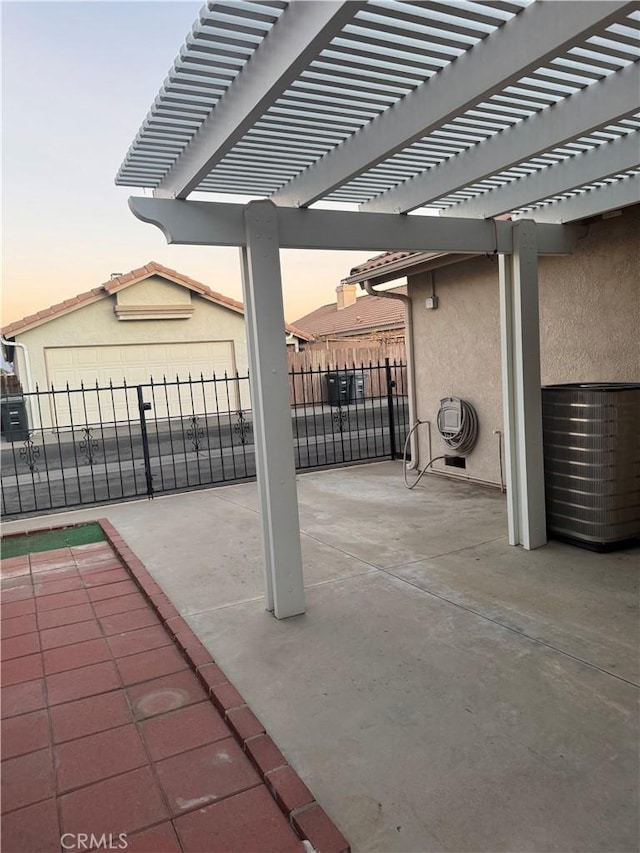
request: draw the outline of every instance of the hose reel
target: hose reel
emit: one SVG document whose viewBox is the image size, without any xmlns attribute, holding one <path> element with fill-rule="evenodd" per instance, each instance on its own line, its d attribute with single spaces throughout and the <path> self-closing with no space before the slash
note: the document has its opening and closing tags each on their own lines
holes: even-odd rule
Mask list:
<svg viewBox="0 0 640 853">
<path fill-rule="evenodd" d="M 473 406 L 468 402 L 457 397 L 447 397 L 440 400 L 441 405 L 437 415 L 437 427 L 440 435 L 447 446 L 460 454 L 465 454 L 472 451 L 477 441 L 479 427 L 477 414 Z"/>
<path fill-rule="evenodd" d="M 461 454 L 469 453 L 474 448 L 477 441 L 479 428 L 478 416 L 473 406 L 468 402 L 457 397 L 442 398 L 440 408 L 437 415 L 437 426 L 439 434 L 448 447 Z M 410 429 L 405 441 L 403 456 L 403 478 L 405 486 L 409 489 L 414 489 L 428 470 L 436 461 L 448 458 L 447 456 L 440 456 L 432 457 L 422 470 L 418 470 L 418 477 L 410 484 L 407 475 L 407 466 L 408 450 L 411 438 L 413 434 L 423 422 L 419 420 Z"/>
</svg>

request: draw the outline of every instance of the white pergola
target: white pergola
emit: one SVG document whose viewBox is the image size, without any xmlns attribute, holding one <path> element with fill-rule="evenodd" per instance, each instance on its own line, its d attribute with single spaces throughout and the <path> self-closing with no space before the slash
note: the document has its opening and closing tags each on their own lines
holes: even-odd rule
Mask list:
<svg viewBox="0 0 640 853">
<path fill-rule="evenodd" d="M 640 201 L 640 5 L 616 0 L 492 0 L 379 0 L 336 2 L 329 0 L 213 0 L 204 6 L 123 162 L 116 183 L 153 189 L 153 197 L 132 197 L 129 204 L 136 217 L 159 227 L 170 243 L 240 247 L 249 350 L 264 554 L 266 605 L 279 619 L 304 612 L 303 579 L 285 346 L 279 248 L 405 250 L 499 255 L 509 542 L 530 549 L 546 543 L 542 447 L 537 265 L 539 255 L 571 253 L 582 219 Z M 216 194 L 235 194 L 255 200 L 239 204 L 216 202 Z M 188 199 L 192 192 L 213 193 L 211 202 Z"/>
</svg>

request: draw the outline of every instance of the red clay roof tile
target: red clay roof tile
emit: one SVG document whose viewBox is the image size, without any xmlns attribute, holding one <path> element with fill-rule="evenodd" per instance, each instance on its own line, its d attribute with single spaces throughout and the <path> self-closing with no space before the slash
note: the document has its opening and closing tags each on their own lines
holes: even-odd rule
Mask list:
<svg viewBox="0 0 640 853">
<path fill-rule="evenodd" d="M 399 300 L 366 295 L 358 298 L 355 303 L 338 311 L 336 302 L 323 306 L 295 321 L 294 325 L 304 330 L 307 334 L 317 337 L 351 334 L 359 332 L 367 333 L 380 329 L 403 329 L 405 324 L 405 305 Z M 406 285 L 390 289 L 389 293 L 407 294 Z"/>
<path fill-rule="evenodd" d="M 420 253 L 411 251 L 388 251 L 371 258 L 359 265 L 351 269 L 350 275 L 356 275 L 362 272 L 382 266 Z"/>
</svg>

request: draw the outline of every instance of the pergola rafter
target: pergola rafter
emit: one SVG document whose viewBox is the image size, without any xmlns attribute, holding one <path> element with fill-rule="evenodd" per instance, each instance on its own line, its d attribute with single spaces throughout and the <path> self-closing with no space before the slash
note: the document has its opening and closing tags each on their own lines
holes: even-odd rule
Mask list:
<svg viewBox="0 0 640 853">
<path fill-rule="evenodd" d="M 591 185 L 578 188 L 576 192 L 566 197 L 534 208 L 516 219 L 527 218 L 535 218 L 536 223 L 570 223 L 620 209 L 638 203 L 640 199 L 640 172 L 633 174 L 616 176 L 609 182 L 604 182 L 596 186 Z"/>
<path fill-rule="evenodd" d="M 440 165 L 421 173 L 405 183 L 361 205 L 362 211 L 405 213 L 521 162 L 634 113 L 638 108 L 638 69 L 633 65 L 616 74 L 607 77 L 572 96 L 494 136 L 483 145 L 475 145 Z"/>
<path fill-rule="evenodd" d="M 568 4 L 566 11 L 553 3 L 540 3 L 531 5 L 503 27 L 497 30 L 433 79 L 430 83 L 415 90 L 392 110 L 382 114 L 361 133 L 353 137 L 273 195 L 273 201 L 284 206 L 306 206 L 330 194 L 332 190 L 438 128 L 469 108 L 501 90 L 550 58 L 564 51 L 574 40 L 587 38 L 593 31 L 602 27 L 604 14 L 607 20 L 615 20 L 629 3 L 592 2 L 585 11 L 580 3 Z"/>
<path fill-rule="evenodd" d="M 251 65 L 244 70 L 241 91 L 236 98 L 235 89 L 229 91 L 199 129 L 189 148 L 160 181 L 155 192 L 160 197 L 185 198 L 195 189 L 214 167 L 265 111 L 266 107 L 285 90 L 318 52 L 353 16 L 360 4 L 354 0 L 339 2 L 328 0 L 322 3 L 311 3 L 308 7 L 294 6 L 279 23 L 277 34 L 279 44 L 277 52 L 256 51 L 259 38 L 255 43 Z M 205 30 L 210 18 L 203 14 L 202 20 Z"/>
<path fill-rule="evenodd" d="M 539 170 L 471 199 L 459 203 L 443 212 L 444 216 L 490 218 L 531 205 L 551 196 L 583 186 L 586 182 L 602 179 L 640 166 L 640 134 L 636 132 L 576 155 L 556 164 Z"/>
</svg>

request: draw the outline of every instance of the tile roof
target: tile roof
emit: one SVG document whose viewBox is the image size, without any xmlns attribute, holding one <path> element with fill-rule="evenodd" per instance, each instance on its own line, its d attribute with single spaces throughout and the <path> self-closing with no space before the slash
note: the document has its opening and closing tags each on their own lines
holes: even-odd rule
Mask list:
<svg viewBox="0 0 640 853">
<path fill-rule="evenodd" d="M 156 273 L 197 293 L 206 299 L 243 315 L 245 306 L 240 302 L 210 289 L 205 285 L 175 270 L 166 267 L 156 262 L 152 261 L 142 267 L 115 277 L 97 287 L 2 327 L 0 332 L 4 337 L 11 336 L 42 324 L 113 294 Z M 306 333 L 290 324 L 285 324 L 286 332 L 304 339 L 310 338 Z"/>
<path fill-rule="evenodd" d="M 324 305 L 295 321 L 295 325 L 314 337 L 321 337 L 333 335 L 355 334 L 360 331 L 368 333 L 379 329 L 404 328 L 405 322 L 405 313 L 404 304 L 398 300 L 366 295 L 356 299 L 355 303 L 338 311 L 336 302 Z M 402 286 L 386 291 L 406 295 L 408 287 Z M 390 254 L 410 254 L 408 253 L 386 253 Z"/>
<path fill-rule="evenodd" d="M 387 264 L 393 263 L 415 255 L 419 255 L 424 253 L 409 251 L 387 251 L 369 259 L 361 264 L 351 269 L 350 275 L 357 275 L 363 272 L 378 268 Z"/>
</svg>

